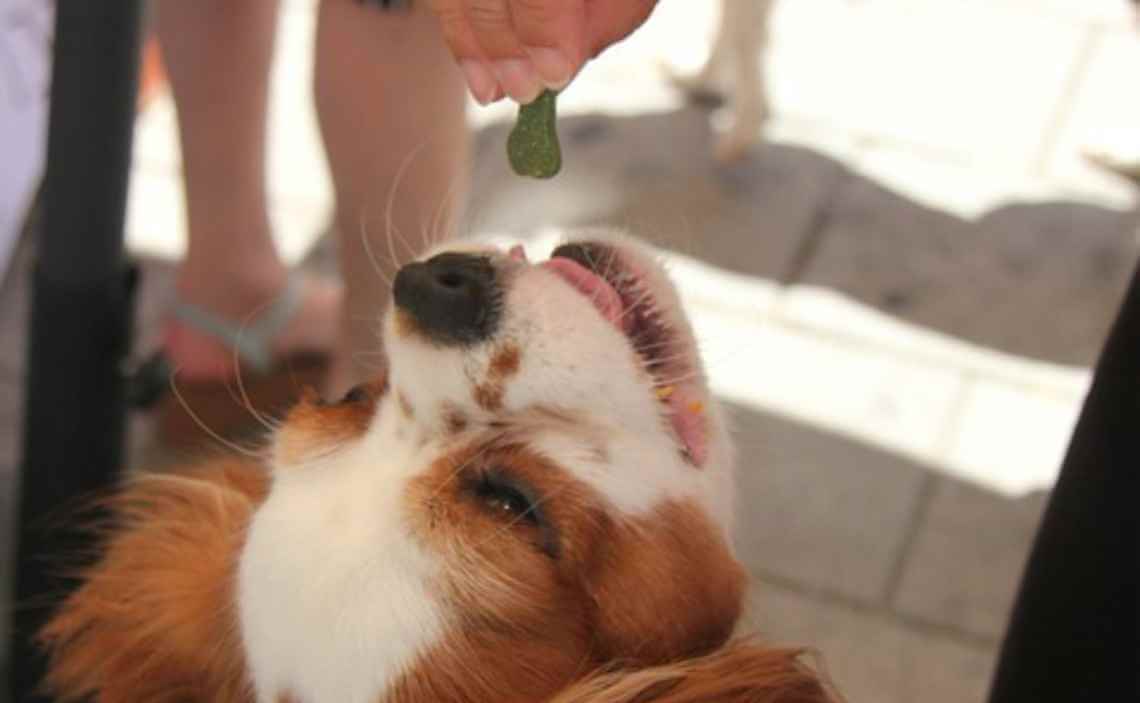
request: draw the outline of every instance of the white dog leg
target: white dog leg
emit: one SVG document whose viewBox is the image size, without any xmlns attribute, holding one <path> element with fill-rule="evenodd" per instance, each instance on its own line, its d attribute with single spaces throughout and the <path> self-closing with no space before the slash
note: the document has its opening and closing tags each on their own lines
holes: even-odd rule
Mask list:
<svg viewBox="0 0 1140 703">
<path fill-rule="evenodd" d="M 766 47 L 769 21 L 774 0 L 723 0 L 718 46 L 724 47 L 730 73 L 732 121 L 729 131 L 718 140 L 716 155 L 719 160 L 726 162 L 733 161 L 743 156 L 759 137 L 761 125 L 768 115 L 766 92 L 760 61 Z"/>
</svg>

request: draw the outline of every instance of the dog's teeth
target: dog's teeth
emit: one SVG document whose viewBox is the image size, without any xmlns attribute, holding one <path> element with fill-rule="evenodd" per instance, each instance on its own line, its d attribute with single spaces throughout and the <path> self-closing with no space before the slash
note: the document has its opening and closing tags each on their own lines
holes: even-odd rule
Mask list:
<svg viewBox="0 0 1140 703">
<path fill-rule="evenodd" d="M 656 394 L 659 399 L 664 400 L 668 399 L 675 391 L 675 386 L 669 385 L 667 386 L 661 386 L 656 389 Z"/>
</svg>

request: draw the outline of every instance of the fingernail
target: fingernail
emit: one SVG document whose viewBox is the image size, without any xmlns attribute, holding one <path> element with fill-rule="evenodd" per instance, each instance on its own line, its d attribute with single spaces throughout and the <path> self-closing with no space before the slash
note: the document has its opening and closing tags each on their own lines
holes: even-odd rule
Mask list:
<svg viewBox="0 0 1140 703">
<path fill-rule="evenodd" d="M 543 85 L 531 62 L 525 59 L 506 59 L 494 62 L 493 66 L 500 83 L 507 95 L 520 104 L 526 104 L 534 101 L 542 91 Z"/>
<path fill-rule="evenodd" d="M 470 91 L 476 101 L 482 105 L 486 105 L 494 100 L 499 86 L 493 74 L 481 62 L 473 60 L 463 60 L 460 64 Z"/>
<path fill-rule="evenodd" d="M 565 54 L 559 50 L 548 48 L 528 48 L 527 52 L 531 59 L 535 69 L 547 88 L 554 90 L 561 90 L 567 85 L 573 76 L 573 67 L 571 62 Z"/>
</svg>

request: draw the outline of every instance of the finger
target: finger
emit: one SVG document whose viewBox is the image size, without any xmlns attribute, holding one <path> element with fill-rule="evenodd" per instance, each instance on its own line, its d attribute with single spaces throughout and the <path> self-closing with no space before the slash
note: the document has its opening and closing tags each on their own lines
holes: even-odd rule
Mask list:
<svg viewBox="0 0 1140 703">
<path fill-rule="evenodd" d="M 484 105 L 501 98 L 503 93 L 497 77 L 469 25 L 462 0 L 430 0 L 429 6 L 438 18 L 444 40 L 461 67 L 470 91 L 475 100 Z"/>
<path fill-rule="evenodd" d="M 595 57 L 611 45 L 625 38 L 647 20 L 657 3 L 657 0 L 588 0 L 586 11 L 586 40 L 589 56 Z"/>
<path fill-rule="evenodd" d="M 484 55 L 489 59 L 491 68 L 505 92 L 519 103 L 528 103 L 534 100 L 543 88 L 542 82 L 515 32 L 509 0 L 465 0 L 465 15 L 469 26 Z"/>
<path fill-rule="evenodd" d="M 510 0 L 510 10 L 516 35 L 534 64 L 535 68 L 546 87 L 557 90 L 562 89 L 578 71 L 586 58 L 585 32 L 586 26 L 586 12 L 584 0 Z"/>
<path fill-rule="evenodd" d="M 465 16 L 473 34 L 487 57 L 492 60 L 508 58 L 524 58 L 525 53 L 521 44 L 515 34 L 509 0 L 464 0 Z"/>
<path fill-rule="evenodd" d="M 438 19 L 445 42 L 457 60 L 486 60 L 482 49 L 468 23 L 464 0 L 430 0 L 429 6 Z"/>
</svg>

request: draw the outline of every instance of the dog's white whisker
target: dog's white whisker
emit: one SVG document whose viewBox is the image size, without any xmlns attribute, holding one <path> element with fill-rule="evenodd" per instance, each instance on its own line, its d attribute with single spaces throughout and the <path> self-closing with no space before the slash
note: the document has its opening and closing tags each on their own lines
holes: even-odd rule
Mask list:
<svg viewBox="0 0 1140 703">
<path fill-rule="evenodd" d="M 394 235 L 395 227 L 390 222 L 385 224 L 385 238 L 387 247 L 389 254 L 389 259 L 392 263 L 394 270 L 399 269 L 400 261 L 394 245 Z"/>
<path fill-rule="evenodd" d="M 429 230 L 430 225 L 422 221 L 421 220 L 419 230 L 419 240 L 420 249 L 416 256 L 421 256 L 431 248 L 432 235 Z"/>
<path fill-rule="evenodd" d="M 642 294 L 625 308 L 621 314 L 620 318 L 622 319 L 631 314 L 640 307 L 643 303 L 652 298 L 652 292 L 646 289 Z M 654 314 L 655 310 L 651 309 L 648 314 Z"/>
<path fill-rule="evenodd" d="M 245 388 L 241 360 L 237 343 L 231 350 L 231 357 L 235 372 L 235 380 L 240 398 L 240 403 L 247 412 L 264 427 L 272 433 L 279 427 L 272 423 L 255 408 Z M 267 302 L 251 311 L 242 321 L 239 327 L 237 338 L 239 342 L 254 318 L 270 303 Z"/>
<path fill-rule="evenodd" d="M 458 466 L 457 466 L 429 497 L 429 500 L 437 498 L 442 491 L 457 477 L 464 471 L 480 459 L 487 453 L 488 449 L 485 448 Z"/>
<path fill-rule="evenodd" d="M 476 544 L 474 552 L 487 543 L 495 540 L 501 537 L 513 527 L 523 520 L 527 519 L 528 511 L 514 516 L 507 522 L 498 528 L 482 542 Z M 564 487 L 547 494 L 532 503 L 531 510 L 535 510 L 553 499 L 568 489 Z"/>
<path fill-rule="evenodd" d="M 365 213 L 362 212 L 360 218 L 360 235 L 363 247 L 368 258 L 372 266 L 380 278 L 384 282 L 387 289 L 391 289 L 393 281 L 390 276 L 386 274 L 376 257 L 371 245 L 371 241 L 368 235 L 365 219 Z M 392 263 L 393 267 L 396 265 L 394 261 Z"/>
<path fill-rule="evenodd" d="M 457 196 L 459 187 L 466 182 L 457 175 L 452 180 L 441 199 L 440 203 L 433 216 L 428 239 L 425 243 L 425 251 L 432 248 L 452 234 L 451 230 L 453 225 L 452 220 L 455 216 L 455 212 L 448 212 L 454 209 L 455 204 L 451 201 Z"/>
<path fill-rule="evenodd" d="M 396 254 L 393 242 L 393 237 L 397 229 L 394 224 L 393 217 L 395 198 L 398 188 L 413 160 L 426 145 L 426 141 L 420 143 L 409 151 L 408 155 L 403 159 L 394 176 L 393 181 L 389 188 L 385 211 L 385 231 L 392 262 L 394 267 L 399 265 L 400 259 Z M 402 240 L 404 245 L 409 248 L 409 258 L 414 258 L 416 253 L 412 251 L 406 241 Z"/>
<path fill-rule="evenodd" d="M 358 362 L 363 366 L 367 367 L 370 371 L 381 372 L 385 370 L 386 366 L 384 362 L 383 354 L 378 354 L 374 352 L 353 352 L 351 358 L 353 361 Z M 380 361 L 376 361 L 377 357 Z"/>
<path fill-rule="evenodd" d="M 240 445 L 220 435 L 207 425 L 185 399 L 177 385 L 177 376 L 180 369 L 176 368 L 171 372 L 170 381 L 170 389 L 184 410 L 200 429 L 220 444 L 246 456 L 255 457 L 261 457 L 262 453 Z"/>
</svg>

